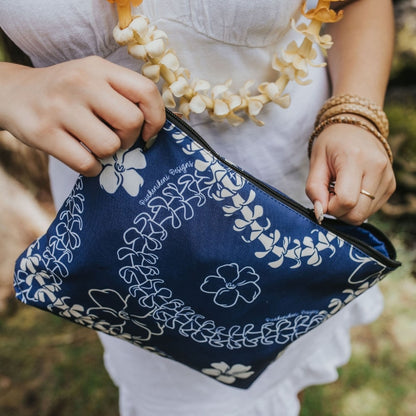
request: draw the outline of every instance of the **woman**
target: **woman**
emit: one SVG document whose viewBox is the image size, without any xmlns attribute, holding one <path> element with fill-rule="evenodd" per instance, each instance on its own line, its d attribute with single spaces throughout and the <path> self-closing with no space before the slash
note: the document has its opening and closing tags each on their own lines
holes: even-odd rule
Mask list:
<svg viewBox="0 0 416 416">
<path fill-rule="evenodd" d="M 144 140 L 151 140 L 164 123 L 164 104 L 155 84 L 137 73 L 140 64 L 112 39 L 111 32 L 117 22 L 116 9 L 104 0 L 75 0 L 70 3 L 60 0 L 37 0 L 36 5 L 20 0 L 0 4 L 0 26 L 30 57 L 36 69 L 5 63 L 0 64 L 0 127 L 8 130 L 23 142 L 43 150 L 52 156 L 50 166 L 52 189 L 57 207 L 61 204 L 73 185 L 77 171 L 91 177 L 102 171 L 98 160 L 133 144 L 141 130 Z M 317 113 L 329 95 L 355 94 L 382 106 L 391 62 L 393 38 L 392 6 L 390 0 L 361 0 L 345 3 L 344 19 L 327 27 L 335 43 L 328 53 L 329 84 L 326 70 L 314 67 L 309 75 L 313 82 L 305 87 L 291 83 L 287 89 L 292 99 L 288 110 L 269 103 L 259 117 L 266 125 L 261 128 L 248 121 L 237 127 L 212 121 L 206 114 L 192 115 L 190 121 L 219 153 L 304 204 L 314 203 L 318 219 L 324 212 L 353 224 L 361 224 L 388 199 L 395 187 L 394 176 L 385 146 L 369 130 L 341 122 L 326 126 L 313 142 L 310 165 L 307 160 L 308 141 Z M 122 416 L 129 415 L 295 415 L 299 412 L 298 392 L 309 385 L 336 380 L 336 367 L 346 362 L 349 356 L 349 327 L 376 319 L 382 308 L 381 295 L 376 288 L 370 290 L 320 327 L 293 343 L 281 358 L 271 365 L 249 390 L 243 391 L 224 386 L 181 365 L 149 353 L 117 339 L 102 335 L 107 369 L 120 390 L 120 408 Z M 287 32 L 291 18 L 299 13 L 302 1 L 266 0 L 247 2 L 145 0 L 138 10 L 169 35 L 169 42 L 185 66 L 198 77 L 220 85 L 231 77 L 237 90 L 248 80 L 262 81 L 276 78 L 270 63 L 273 52 L 283 50 L 290 41 L 303 38 L 298 32 Z M 334 180 L 332 192 L 327 191 Z"/>
</svg>

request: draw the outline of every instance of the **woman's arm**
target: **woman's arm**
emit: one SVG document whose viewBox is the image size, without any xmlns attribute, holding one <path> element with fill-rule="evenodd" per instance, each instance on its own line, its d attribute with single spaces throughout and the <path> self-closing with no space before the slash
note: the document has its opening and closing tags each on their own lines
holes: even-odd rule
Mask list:
<svg viewBox="0 0 416 416">
<path fill-rule="evenodd" d="M 356 126 L 341 124 L 336 124 L 328 127 L 318 136 L 312 148 L 310 172 L 305 191 L 313 202 L 320 201 L 324 211 L 345 221 L 355 224 L 360 224 L 383 205 L 395 189 L 395 182 L 393 172 L 385 150 L 379 141 L 370 133 Z M 393 10 L 391 0 L 358 0 L 345 7 L 343 20 L 328 26 L 328 29 L 334 40 L 334 45 L 327 55 L 333 95 L 356 94 L 371 100 L 379 105 L 383 104 L 393 52 L 394 32 Z M 328 186 L 331 181 L 336 181 L 335 194 L 328 194 Z M 363 189 L 376 196 L 374 201 L 359 192 Z"/>
<path fill-rule="evenodd" d="M 330 76 L 332 82 L 334 95 L 349 93 L 357 94 L 375 101 L 378 105 L 383 105 L 385 93 L 389 77 L 394 45 L 394 21 L 392 4 L 391 0 L 357 0 L 345 8 L 344 17 L 338 22 L 329 26 L 328 30 L 333 38 L 334 46 L 328 53 L 328 60 Z"/>
<path fill-rule="evenodd" d="M 97 57 L 89 57 L 44 68 L 32 68 L 10 63 L 0 63 L 0 128 L 10 131 L 16 138 L 57 158 L 75 170 L 87 176 L 97 175 L 102 168 L 97 158 L 104 158 L 113 154 L 121 147 L 126 148 L 130 147 L 142 131 L 143 140 L 147 140 L 156 134 L 163 125 L 165 115 L 163 101 L 154 83 L 135 72 L 119 66 Z"/>
</svg>

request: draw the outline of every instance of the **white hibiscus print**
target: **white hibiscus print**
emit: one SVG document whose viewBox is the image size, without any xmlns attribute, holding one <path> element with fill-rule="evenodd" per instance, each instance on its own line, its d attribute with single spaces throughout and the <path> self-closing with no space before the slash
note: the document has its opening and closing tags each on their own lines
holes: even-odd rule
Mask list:
<svg viewBox="0 0 416 416">
<path fill-rule="evenodd" d="M 124 299 L 117 291 L 110 289 L 91 289 L 89 292 L 90 299 L 97 305 L 87 310 L 87 314 L 96 319 L 95 320 L 94 328 L 110 334 L 119 336 L 128 333 L 130 330 L 134 332 L 134 339 L 142 341 L 147 341 L 154 335 L 161 335 L 164 329 L 152 318 L 152 311 L 143 315 L 138 315 L 131 312 L 138 310 L 137 300 L 129 295 Z"/>
<path fill-rule="evenodd" d="M 207 375 L 214 377 L 219 381 L 228 384 L 232 384 L 238 379 L 246 379 L 253 375 L 255 371 L 250 371 L 252 366 L 245 366 L 241 364 L 236 364 L 231 367 L 225 362 L 221 362 L 219 363 L 211 363 L 211 368 L 202 369 L 202 372 Z"/>
<path fill-rule="evenodd" d="M 111 194 L 115 193 L 120 186 L 122 186 L 128 194 L 134 197 L 138 195 L 140 188 L 143 184 L 143 179 L 137 172 L 138 169 L 144 169 L 146 166 L 146 160 L 140 147 L 133 150 L 127 150 L 121 149 L 112 156 L 101 161 L 104 167 L 100 175 L 99 179 L 101 187 L 107 192 Z"/>
<path fill-rule="evenodd" d="M 234 263 L 221 266 L 217 268 L 217 275 L 210 275 L 206 277 L 200 288 L 204 293 L 215 294 L 214 299 L 214 303 L 222 307 L 229 308 L 234 306 L 240 298 L 247 303 L 251 303 L 258 297 L 261 292 L 260 288 L 255 282 L 259 281 L 259 277 L 255 272 L 253 268 L 247 266 L 240 270 L 238 265 Z"/>
</svg>

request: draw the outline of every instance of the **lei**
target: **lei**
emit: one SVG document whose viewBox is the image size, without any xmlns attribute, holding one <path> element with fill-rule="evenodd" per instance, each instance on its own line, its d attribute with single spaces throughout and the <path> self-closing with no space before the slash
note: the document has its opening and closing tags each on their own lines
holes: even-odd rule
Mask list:
<svg viewBox="0 0 416 416">
<path fill-rule="evenodd" d="M 250 92 L 255 82 L 248 80 L 238 92 L 231 92 L 231 80 L 213 87 L 207 80 L 192 79 L 188 69 L 182 67 L 176 53 L 168 47 L 168 37 L 166 33 L 150 23 L 149 19 L 142 15 L 132 16 L 130 8 L 139 6 L 144 0 L 106 0 L 111 3 L 116 3 L 119 21 L 113 32 L 114 39 L 122 46 L 126 46 L 130 55 L 143 61 L 142 74 L 156 83 L 161 82 L 163 99 L 167 108 L 175 108 L 188 119 L 191 112 L 199 114 L 207 111 L 211 118 L 217 121 L 227 120 L 231 125 L 238 125 L 245 121 L 244 113 L 259 126 L 265 125 L 258 117 L 265 104 L 272 102 L 284 108 L 290 106 L 290 95 L 284 92 L 290 80 L 302 85 L 307 85 L 312 81 L 308 79 L 309 67 L 324 67 L 325 63 L 318 64 L 314 63 L 318 55 L 314 45 L 326 51 L 333 43 L 330 35 L 320 33 L 323 24 L 336 22 L 342 18 L 343 11 L 336 12 L 330 8 L 334 0 L 319 0 L 315 8 L 308 10 L 304 0 L 301 11 L 303 16 L 310 20 L 309 24 L 297 24 L 293 18 L 291 24 L 292 29 L 302 34 L 304 38 L 300 45 L 295 41 L 290 42 L 282 52 L 273 55 L 271 66 L 279 74 L 275 82 L 261 82 L 254 94 Z"/>
</svg>

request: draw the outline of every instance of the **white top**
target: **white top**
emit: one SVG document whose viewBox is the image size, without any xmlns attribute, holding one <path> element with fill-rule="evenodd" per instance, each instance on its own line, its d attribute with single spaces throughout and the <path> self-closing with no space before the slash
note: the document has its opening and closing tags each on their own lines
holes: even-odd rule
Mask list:
<svg viewBox="0 0 416 416">
<path fill-rule="evenodd" d="M 306 386 L 336 380 L 336 367 L 345 363 L 350 355 L 349 330 L 350 326 L 374 320 L 382 310 L 382 297 L 375 287 L 350 304 L 334 317 L 292 344 L 280 358 L 268 368 L 249 390 L 241 390 L 223 385 L 180 364 L 157 356 L 125 342 L 105 335 L 100 336 L 104 345 L 106 366 L 120 390 L 121 416 L 199 415 L 244 416 L 289 416 L 298 414 L 297 392 Z M 161 29 L 168 33 L 171 47 L 175 49 L 182 63 L 195 76 L 216 85 L 231 78 L 237 91 L 249 78 L 259 82 L 276 80 L 277 74 L 271 68 L 271 55 L 300 35 L 288 30 L 290 18 L 298 12 L 302 0 L 145 0 L 139 10 Z M 329 93 L 327 75 L 323 68 L 311 69 L 312 84 L 307 86 L 289 85 L 292 102 L 288 110 L 269 103 L 260 115 L 266 127 L 259 127 L 250 122 L 236 128 L 224 123 L 214 123 L 205 116 L 192 116 L 191 122 L 206 140 L 220 153 L 256 176 L 305 204 L 310 204 L 304 192 L 308 166 L 306 147 L 316 114 Z M 140 63 L 128 55 L 126 49 L 118 46 L 112 38 L 112 30 L 117 21 L 115 8 L 104 0 L 35 0 L 0 1 L 0 26 L 31 58 L 35 66 L 45 66 L 94 54 L 135 70 L 139 69 Z M 77 175 L 52 158 L 50 165 L 52 190 L 58 207 L 70 190 Z"/>
</svg>

